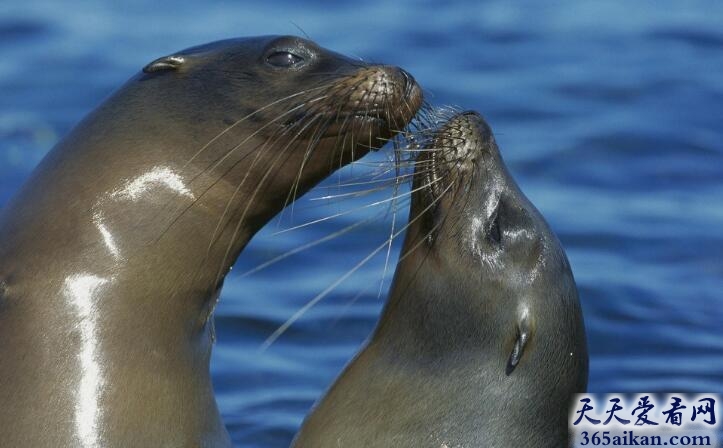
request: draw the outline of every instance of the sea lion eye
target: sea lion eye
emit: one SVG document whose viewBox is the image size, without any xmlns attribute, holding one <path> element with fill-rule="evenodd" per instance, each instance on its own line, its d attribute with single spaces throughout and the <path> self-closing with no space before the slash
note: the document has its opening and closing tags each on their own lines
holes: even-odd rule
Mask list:
<svg viewBox="0 0 723 448">
<path fill-rule="evenodd" d="M 276 67 L 287 68 L 292 67 L 301 63 L 304 59 L 297 55 L 287 51 L 277 51 L 270 54 L 266 59 L 269 64 Z"/>
</svg>

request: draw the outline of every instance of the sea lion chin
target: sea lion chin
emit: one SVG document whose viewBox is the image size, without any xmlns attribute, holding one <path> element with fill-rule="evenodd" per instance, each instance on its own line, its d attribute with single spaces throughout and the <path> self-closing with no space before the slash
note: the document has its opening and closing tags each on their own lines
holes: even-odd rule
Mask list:
<svg viewBox="0 0 723 448">
<path fill-rule="evenodd" d="M 149 63 L 55 146 L 0 215 L 0 406 L 0 439 L 4 447 L 91 447 L 230 446 L 230 439 L 218 413 L 208 371 L 213 334 L 211 315 L 224 277 L 252 235 L 285 206 L 336 169 L 383 145 L 414 116 L 422 101 L 420 89 L 410 75 L 397 67 L 367 64 L 324 49 L 309 40 L 291 36 L 265 36 L 216 42 L 168 55 Z"/>
<path fill-rule="evenodd" d="M 586 391 L 588 362 L 584 326 L 577 291 L 571 269 L 562 247 L 544 219 L 523 194 L 504 165 L 490 128 L 480 115 L 470 112 L 453 116 L 438 129 L 416 159 L 409 225 L 387 302 L 372 337 L 306 418 L 293 446 L 298 448 L 355 447 L 561 447 L 567 445 L 567 417 L 573 394 Z"/>
</svg>

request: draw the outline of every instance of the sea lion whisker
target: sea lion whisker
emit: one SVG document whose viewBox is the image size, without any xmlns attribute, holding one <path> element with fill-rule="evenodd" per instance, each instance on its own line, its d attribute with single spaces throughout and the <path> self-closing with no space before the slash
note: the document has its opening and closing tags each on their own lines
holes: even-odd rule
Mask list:
<svg viewBox="0 0 723 448">
<path fill-rule="evenodd" d="M 313 132 L 306 149 L 297 174 L 291 189 L 289 189 L 289 192 L 284 203 L 284 207 L 281 211 L 278 222 L 281 223 L 281 219 L 286 211 L 287 204 L 291 203 L 291 217 L 293 219 L 299 185 L 304 168 L 311 157 L 312 153 L 321 140 L 325 133 L 329 128 L 331 120 L 328 116 L 324 121 L 320 122 Z"/>
<path fill-rule="evenodd" d="M 165 228 L 160 233 L 153 243 L 157 243 L 180 219 L 214 187 L 241 162 L 247 157 L 243 156 L 222 173 L 212 182 L 201 191 L 189 204 L 182 206 L 175 216 Z M 250 134 L 248 138 L 231 149 L 224 158 L 225 159 L 232 152 L 247 142 L 251 137 L 255 137 L 260 131 L 260 130 L 270 124 L 269 122 L 254 132 Z M 260 157 L 263 151 L 258 149 L 255 151 L 250 151 L 249 154 L 255 153 L 254 161 Z M 249 171 L 255 166 L 255 162 L 252 162 Z M 201 174 L 199 174 L 191 179 L 191 181 L 195 180 Z M 265 145 L 261 145 L 257 148 L 263 149 Z M 219 164 L 217 163 L 213 169 L 215 170 Z M 203 172 L 210 170 L 208 167 Z"/>
<path fill-rule="evenodd" d="M 340 159 L 340 165 L 343 160 L 343 150 L 347 145 L 347 140 L 351 141 L 348 145 L 354 148 L 355 138 L 353 130 L 352 131 L 344 135 L 344 138 L 341 144 Z M 341 178 L 339 173 L 337 176 L 337 189 L 339 189 L 338 185 L 341 183 Z M 353 150 L 352 148 L 352 160 L 353 158 Z M 345 125 L 346 121 L 341 126 Z"/>
<path fill-rule="evenodd" d="M 391 203 L 392 215 L 392 221 L 390 225 L 390 234 L 388 240 L 387 250 L 384 267 L 381 278 L 377 298 L 379 299 L 383 290 L 384 283 L 387 273 L 393 240 L 394 240 L 394 232 L 397 214 L 397 202 L 396 200 L 399 196 L 399 188 L 401 184 L 400 167 L 395 163 L 396 170 L 396 174 L 394 181 L 393 199 Z M 394 156 L 399 163 L 400 154 L 395 147 Z"/>
<path fill-rule="evenodd" d="M 388 262 L 390 255 L 391 247 L 393 240 L 401 233 L 395 233 L 394 229 L 396 214 L 395 202 L 392 200 L 392 208 L 393 218 L 391 226 L 390 236 L 387 241 L 388 247 L 386 259 L 378 293 L 379 298 L 383 289 L 384 281 L 388 267 Z M 447 187 L 443 188 L 441 193 L 432 200 L 429 205 L 415 216 L 410 218 L 405 228 L 409 227 L 424 216 L 426 212 L 435 206 L 444 196 L 454 184 L 452 181 Z M 447 217 L 445 212 L 445 215 L 424 237 L 405 253 L 401 253 L 398 261 L 400 262 L 405 258 L 419 246 L 426 241 L 428 237 L 434 233 L 445 221 Z M 435 182 L 441 182 L 444 176 L 438 178 L 433 182 L 424 184 L 414 190 L 416 191 L 428 188 Z M 397 194 L 399 183 L 396 183 L 393 199 L 398 197 Z M 416 170 L 417 174 L 421 171 Z"/>
<path fill-rule="evenodd" d="M 201 269 L 206 263 L 211 253 L 211 249 L 216 240 L 220 235 L 223 223 L 235 198 L 246 181 L 253 168 L 259 159 L 265 154 L 266 148 L 270 146 L 271 142 L 271 139 L 267 139 L 260 144 L 256 149 L 254 159 L 244 175 L 227 201 L 223 211 L 216 223 L 216 225 L 212 233 L 204 255 L 198 262 L 193 274 L 193 278 L 195 278 L 201 273 Z M 227 172 L 227 173 L 234 168 L 232 167 Z M 233 244 L 232 240 L 229 244 Z M 219 282 L 217 278 L 215 282 Z"/>
<path fill-rule="evenodd" d="M 418 247 L 426 242 L 430 236 L 434 234 L 434 232 L 444 224 L 449 214 L 448 211 L 422 238 L 407 251 L 401 254 L 400 252 L 399 261 L 404 260 L 409 255 Z M 417 221 L 423 217 L 425 213 L 434 207 L 452 187 L 455 183 L 451 183 L 441 191 L 443 193 L 435 197 L 426 208 L 409 220 L 411 224 Z"/>
<path fill-rule="evenodd" d="M 322 222 L 326 221 L 358 211 L 373 207 L 393 201 L 395 198 L 387 198 L 382 200 L 377 201 L 352 209 L 336 213 L 326 217 L 321 218 L 275 232 L 273 235 L 285 233 Z M 406 192 L 398 197 L 404 197 L 409 196 L 415 192 L 427 186 L 427 185 Z"/>
<path fill-rule="evenodd" d="M 352 160 L 354 160 L 354 127 L 348 132 L 339 132 L 336 137 L 335 147 L 340 148 L 338 157 L 340 169 L 343 164 L 344 151 L 347 146 L 348 141 L 351 148 L 352 156 Z M 344 103 L 340 102 L 333 119 L 334 123 L 338 125 L 341 131 L 342 130 L 346 129 L 350 120 L 350 116 L 341 112 Z M 359 85 L 359 83 L 353 87 L 346 93 L 344 104 L 351 99 L 352 93 Z M 341 117 L 341 122 L 338 121 Z M 366 112 L 362 112 L 363 115 Z M 340 138 L 342 139 L 340 143 Z"/>
<path fill-rule="evenodd" d="M 415 154 L 433 152 L 442 151 L 446 151 L 449 149 L 447 148 L 428 147 L 430 148 L 403 148 L 399 149 L 399 152 L 404 153 L 408 153 Z M 418 163 L 425 162 L 423 161 L 419 161 Z"/>
<path fill-rule="evenodd" d="M 310 139 L 292 189 L 290 189 L 289 194 L 286 199 L 284 206 L 291 202 L 291 212 L 293 217 L 294 205 L 298 192 L 298 186 L 304 168 L 318 142 L 321 138 L 331 122 L 341 115 L 341 111 L 350 99 L 352 90 L 351 89 L 343 100 L 338 101 L 338 105 L 335 114 L 329 114 L 325 123 L 320 123 L 311 139 Z M 341 135 L 344 135 L 344 139 L 348 138 L 344 131 L 346 124 L 350 117 L 346 115 L 343 122 L 340 126 L 339 134 L 337 134 L 337 143 Z M 340 157 L 340 168 L 343 164 L 343 158 L 346 140 L 341 144 Z M 352 160 L 354 160 L 353 149 L 352 144 Z M 282 209 L 282 215 L 286 209 Z M 335 147 L 339 147 L 337 144 Z"/>
<path fill-rule="evenodd" d="M 333 114 L 328 114 L 328 121 L 331 125 L 332 121 L 338 126 L 339 130 L 336 136 L 336 140 L 334 147 L 339 148 L 340 167 L 343 165 L 344 153 L 347 147 L 347 141 L 351 139 L 351 160 L 355 160 L 356 158 L 354 154 L 354 141 L 353 134 L 354 130 L 352 127 L 351 132 L 345 132 L 347 125 L 351 118 L 351 116 L 342 112 L 345 105 L 349 102 L 354 91 L 362 82 L 361 80 L 346 91 L 345 95 L 343 95 L 337 103 L 337 106 Z M 339 123 L 339 118 L 343 119 L 341 123 Z M 294 199 L 297 194 L 294 190 Z M 305 156 L 308 156 L 308 152 Z"/>
<path fill-rule="evenodd" d="M 362 181 L 346 181 L 341 183 L 337 185 L 323 185 L 316 188 L 319 190 L 338 189 L 339 187 L 344 188 L 348 188 L 366 185 L 376 184 L 393 181 L 393 178 L 379 178 L 380 175 L 377 175 L 373 178 L 369 178 L 370 174 L 364 174 L 356 177 L 356 179 L 366 179 Z M 389 168 L 380 173 L 382 175 L 387 174 L 395 169 Z M 412 174 L 406 174 L 402 176 L 412 176 Z"/>
<path fill-rule="evenodd" d="M 277 338 L 297 319 L 309 308 L 320 300 L 346 278 L 354 272 L 370 258 L 386 246 L 387 248 L 387 254 L 385 264 L 385 272 L 380 285 L 380 294 L 383 287 L 383 282 L 386 271 L 391 251 L 391 244 L 395 237 L 399 235 L 402 232 L 394 232 L 394 228 L 396 219 L 396 209 L 395 205 L 400 198 L 407 197 L 413 192 L 406 193 L 405 195 L 397 194 L 402 177 L 398 173 L 393 180 L 395 192 L 392 198 L 369 205 L 375 205 L 390 201 L 392 202 L 393 218 L 392 229 L 389 238 L 366 259 L 361 262 L 357 267 L 351 270 L 336 282 L 319 295 L 310 301 L 305 307 L 301 309 L 288 321 L 283 325 L 273 334 L 268 338 L 264 345 L 267 347 Z M 330 237 L 321 239 L 317 242 L 310 244 L 318 244 L 321 242 L 331 239 L 331 235 Z M 394 155 L 396 158 L 400 157 L 399 152 L 395 151 Z M 401 169 L 398 163 L 395 168 L 397 171 Z M 424 185 L 420 188 L 427 188 L 429 185 Z M 292 253 L 294 253 L 304 249 L 300 248 Z M 350 230 L 351 227 L 357 227 L 354 225 L 349 227 L 346 231 Z M 346 146 L 343 144 L 342 148 Z M 369 138 L 371 139 L 371 134 Z M 307 247 L 306 245 L 302 247 Z M 264 267 L 268 265 L 265 264 Z"/>
<path fill-rule="evenodd" d="M 218 220 L 213 232 L 212 232 L 206 252 L 206 256 L 209 255 L 212 247 L 215 243 L 223 226 L 222 225 L 237 195 L 246 182 L 250 174 L 258 161 L 262 158 L 261 155 L 265 153 L 266 148 L 270 147 L 270 140 L 266 140 L 261 146 L 262 147 L 255 151 L 256 154 L 241 180 L 237 185 L 226 203 L 226 205 Z"/>
<path fill-rule="evenodd" d="M 353 305 L 371 288 L 371 284 L 366 285 L 359 291 L 350 299 L 346 302 L 342 308 L 337 312 L 335 317 L 329 322 L 328 328 L 331 329 L 335 327 L 341 320 L 351 307 Z"/>
<path fill-rule="evenodd" d="M 263 352 L 274 343 L 283 333 L 309 310 L 325 297 L 371 259 L 375 255 L 387 245 L 386 241 L 382 245 L 378 247 L 373 251 L 353 268 L 348 271 L 320 293 L 308 302 L 288 319 L 263 342 L 260 348 Z"/>
<path fill-rule="evenodd" d="M 302 210 L 308 212 L 315 210 L 321 210 L 328 212 L 330 205 L 329 203 L 325 203 L 317 202 L 315 203 L 305 202 L 297 205 L 297 210 Z M 279 224 L 280 229 L 275 231 L 271 235 L 273 236 L 287 232 L 287 231 L 296 230 L 296 229 L 287 228 Z M 408 196 L 404 196 L 398 201 L 399 207 L 404 207 L 408 202 L 410 198 Z M 379 208 L 379 213 L 386 215 L 389 209 L 388 207 Z M 310 226 L 318 223 L 305 222 Z M 287 223 L 286 225 L 292 225 Z"/>
<path fill-rule="evenodd" d="M 220 157 L 210 164 L 204 169 L 190 178 L 190 182 L 193 182 L 204 173 L 215 170 L 224 161 L 239 148 L 257 135 L 266 128 L 282 117 L 286 114 L 290 113 L 303 106 L 303 104 L 295 107 L 267 123 L 248 135 L 245 139 L 226 152 L 224 156 Z M 246 156 L 244 156 L 237 161 L 228 169 L 224 172 L 213 182 L 209 185 L 199 194 L 195 198 L 191 203 L 180 207 L 176 213 L 174 218 L 164 229 L 153 242 L 158 242 L 176 222 L 202 198 L 239 163 L 244 160 Z"/>
<path fill-rule="evenodd" d="M 311 92 L 330 87 L 325 85 L 324 85 L 297 92 L 271 102 L 264 106 L 253 111 L 230 125 L 211 139 L 202 147 L 183 165 L 182 169 L 187 168 L 189 164 L 212 144 L 235 127 L 251 117 L 269 108 L 294 98 Z"/>
<path fill-rule="evenodd" d="M 377 254 L 389 244 L 387 239 L 382 244 L 378 246 L 355 266 L 348 271 L 320 293 L 309 301 L 295 313 L 267 338 L 261 346 L 261 350 L 265 350 L 279 338 L 283 333 L 309 310 L 325 297 Z M 404 232 L 412 223 L 408 223 L 396 232 L 392 234 L 391 239 L 395 238 Z"/>
<path fill-rule="evenodd" d="M 293 132 L 293 127 L 287 128 L 275 135 L 265 141 L 261 149 L 256 151 L 257 155 L 252 162 L 251 166 L 247 170 L 241 182 L 237 186 L 235 191 L 228 203 L 210 240 L 209 249 L 214 244 L 216 235 L 233 199 L 245 182 L 249 174 L 255 165 L 260 155 L 264 153 L 264 147 L 270 147 L 288 134 L 292 133 L 292 137 L 284 147 L 274 159 L 259 183 L 244 211 L 241 218 L 240 222 L 242 222 L 250 204 L 263 183 L 273 169 L 276 163 L 288 148 L 290 148 L 304 131 L 307 128 L 318 119 L 319 115 L 312 115 L 300 131 Z M 237 162 L 231 169 L 237 165 Z"/>
<path fill-rule="evenodd" d="M 215 283 L 217 283 L 223 273 L 223 268 L 228 258 L 231 249 L 237 237 L 241 227 L 249 210 L 261 188 L 272 172 L 272 170 L 270 169 L 265 172 L 263 176 L 259 181 L 256 187 L 243 210 L 242 214 L 237 223 L 218 270 Z M 295 141 L 293 138 L 276 156 L 272 161 L 271 166 L 275 166 L 283 155 L 285 154 Z M 315 120 L 318 114 L 310 119 L 308 123 L 299 131 L 296 134 L 297 136 L 302 134 Z"/>
<path fill-rule="evenodd" d="M 307 115 L 313 116 L 314 108 L 315 104 L 328 98 L 327 94 L 305 100 L 307 101 L 300 103 L 272 119 L 252 133 L 248 135 L 245 139 L 238 143 L 231 149 L 226 151 L 224 155 L 211 162 L 206 168 L 190 178 L 190 181 L 193 182 L 200 176 L 206 172 L 214 170 L 237 150 L 241 147 L 248 141 L 256 136 L 270 126 L 278 122 L 283 118 L 287 116 L 292 115 L 296 112 L 308 108 L 306 116 L 302 116 L 301 120 L 296 119 L 290 124 L 285 125 L 284 130 L 291 129 L 295 126 L 300 124 Z M 314 89 L 310 89 L 306 92 L 330 87 L 325 85 Z"/>
<path fill-rule="evenodd" d="M 342 148 L 339 152 L 339 167 L 343 166 L 344 158 L 344 151 L 347 147 L 347 142 L 349 139 L 349 145 L 351 153 L 351 160 L 356 160 L 356 157 L 354 153 L 355 147 L 358 145 L 366 151 L 373 149 L 372 145 L 367 146 L 358 141 L 355 137 L 355 128 L 351 127 L 351 132 L 343 133 L 343 139 L 340 146 L 339 144 L 339 136 L 337 136 L 337 147 Z M 340 103 L 340 107 L 337 109 L 336 120 L 342 117 L 342 121 L 339 125 L 341 129 L 345 129 L 347 127 L 351 117 L 347 114 L 342 113 L 342 108 Z M 347 92 L 346 101 L 350 101 L 353 94 L 363 83 L 360 79 L 359 82 L 352 86 Z M 368 105 L 362 112 L 362 117 L 366 117 L 368 113 Z M 359 101 L 364 101 L 367 95 L 366 93 Z M 338 183 L 341 184 L 341 178 L 337 176 Z"/>
<path fill-rule="evenodd" d="M 209 241 L 205 254 L 201 259 L 194 271 L 193 278 L 197 277 L 206 261 L 210 255 L 211 248 L 215 242 L 217 237 L 220 237 L 221 224 L 228 213 L 229 208 L 257 162 L 265 153 L 268 147 L 292 131 L 294 127 L 287 127 L 275 135 L 273 135 L 260 144 L 253 152 L 255 156 L 242 179 L 227 202 Z M 159 241 L 160 239 L 180 217 L 194 205 L 212 188 L 216 185 L 241 162 L 245 159 L 245 155 L 234 163 L 213 182 L 179 214 L 155 241 Z M 281 152 L 292 145 L 299 137 L 300 133 L 295 133 Z M 233 244 L 237 234 L 238 228 L 231 240 L 230 240 L 226 255 Z M 172 293 L 174 297 L 178 289 L 176 287 Z M 274 163 L 282 155 L 280 154 L 274 159 Z M 243 216 L 239 222 L 239 226 L 243 221 Z M 217 275 L 215 283 L 218 283 L 219 279 Z M 225 263 L 225 258 L 221 264 Z M 258 133 L 254 131 L 254 135 Z"/>
<path fill-rule="evenodd" d="M 355 160 L 354 151 L 355 143 L 368 150 L 372 148 L 371 135 L 370 136 L 366 143 L 358 142 L 354 135 L 353 129 L 349 136 L 352 140 L 351 149 L 352 160 Z M 374 89 L 377 83 L 373 81 L 371 88 L 363 95 L 359 101 L 364 101 L 367 105 L 362 113 L 365 118 L 369 116 L 369 110 L 368 101 L 369 91 Z M 352 92 L 356 90 L 361 85 L 361 81 L 349 91 L 349 98 L 351 98 Z M 343 164 L 343 148 L 339 155 L 339 162 L 340 166 Z M 344 116 L 344 120 L 341 126 L 344 127 L 348 122 L 348 116 Z M 370 126 L 369 133 L 371 134 L 372 130 Z M 342 148 L 346 147 L 346 145 L 342 145 Z"/>
<path fill-rule="evenodd" d="M 231 241 L 235 240 L 240 224 L 243 220 L 246 213 L 247 208 L 242 215 L 241 219 L 240 219 L 235 231 L 234 230 L 234 235 L 231 240 Z M 222 265 L 225 264 L 225 259 L 227 258 L 231 245 L 229 244 L 226 251 Z M 344 121 L 341 127 L 342 129 L 346 126 L 346 122 L 349 120 L 349 116 L 345 114 Z M 351 136 L 354 143 L 353 134 L 354 133 L 347 135 L 345 133 L 344 137 L 345 139 Z M 254 201 L 253 200 L 258 191 L 258 188 L 253 194 L 250 203 Z M 259 188 L 263 182 L 268 174 L 268 171 L 260 183 L 259 181 Z M 369 136 L 370 143 L 372 139 L 371 130 Z M 305 160 L 309 154 L 304 154 L 304 158 Z M 296 186 L 298 186 L 298 183 L 295 183 L 294 191 L 296 190 Z M 309 145 L 309 148 L 311 148 L 315 145 Z M 274 159 L 274 165 L 275 165 L 277 159 Z M 339 161 L 343 164 L 343 158 Z M 342 145 L 342 148 L 346 147 L 346 145 Z M 295 192 L 293 197 L 295 198 Z M 354 146 L 352 144 L 352 149 Z M 220 270 L 219 273 L 220 276 Z"/>
<path fill-rule="evenodd" d="M 211 169 L 215 169 L 219 165 L 238 148 L 244 144 L 246 140 L 254 136 L 264 128 L 272 123 L 276 121 L 284 115 L 291 113 L 301 106 L 298 106 L 290 111 L 285 112 L 285 113 L 263 126 L 253 134 L 248 137 L 247 139 L 236 145 L 236 146 L 226 153 L 226 155 L 216 162 Z M 294 185 L 293 193 L 292 198 L 295 199 L 297 194 L 296 190 L 298 189 L 298 180 Z M 320 97 L 314 98 L 309 102 L 315 102 L 326 98 L 326 96 L 322 96 Z M 202 197 L 209 188 L 215 186 L 215 181 L 211 186 L 204 191 L 201 195 Z M 313 147 L 310 141 L 309 148 Z M 346 116 L 344 121 L 348 120 L 348 116 Z M 288 202 L 288 198 L 285 204 L 285 206 Z M 299 175 L 301 175 L 301 169 Z M 343 129 L 344 124 L 342 124 Z M 184 212 L 189 208 L 189 206 Z M 306 156 L 305 158 L 304 160 L 306 160 Z M 344 161 L 342 160 L 340 163 Z M 343 157 L 343 150 L 342 155 Z M 353 160 L 353 153 L 352 158 Z M 303 170 L 303 163 L 302 168 Z"/>
<path fill-rule="evenodd" d="M 337 135 L 335 146 L 338 148 L 341 148 L 339 158 L 343 157 L 343 150 L 349 145 L 353 147 L 354 141 L 353 128 L 350 132 Z M 337 183 L 340 183 L 342 181 L 340 179 L 341 173 L 337 172 Z M 346 123 L 345 119 L 341 126 L 343 127 Z M 341 142 L 338 141 L 342 138 Z M 338 120 L 338 117 L 335 119 Z"/>
<path fill-rule="evenodd" d="M 375 170 L 371 172 L 366 172 L 358 176 L 354 176 L 347 180 L 338 184 L 332 185 L 321 185 L 316 187 L 316 190 L 326 190 L 344 188 L 349 188 L 367 185 L 379 184 L 393 182 L 395 178 L 391 177 L 384 177 L 389 173 L 397 169 L 390 162 L 381 162 L 374 164 L 365 164 L 357 161 L 351 163 L 350 166 L 360 165 L 363 166 L 371 166 L 375 168 Z M 413 172 L 406 174 L 400 174 L 400 176 L 409 177 L 413 176 Z"/>
<path fill-rule="evenodd" d="M 367 150 L 372 150 L 377 149 L 377 146 L 372 145 L 365 143 L 360 142 L 359 141 L 358 146 Z M 393 139 L 386 139 L 378 137 L 377 138 L 378 140 L 386 142 L 385 143 L 385 144 L 389 142 L 389 141 L 393 141 Z"/>
<path fill-rule="evenodd" d="M 383 167 L 387 166 L 391 163 L 387 160 L 383 161 L 365 161 L 361 160 L 361 161 L 354 162 L 356 166 L 377 167 Z M 399 162 L 405 165 L 401 167 L 404 168 L 406 165 L 411 167 L 415 166 L 413 161 L 410 160 L 408 161 Z"/>
<path fill-rule="evenodd" d="M 237 150 L 250 140 L 266 129 L 268 127 L 278 122 L 282 118 L 306 107 L 306 104 L 302 103 L 277 116 L 250 134 L 243 140 L 230 149 L 226 151 L 224 155 L 216 160 L 208 167 L 191 178 L 193 182 L 197 177 L 206 172 L 214 170 Z M 325 97 L 319 97 L 315 99 L 325 99 Z"/>
<path fill-rule="evenodd" d="M 211 248 L 221 235 L 221 231 L 225 218 L 229 211 L 231 205 L 245 183 L 253 168 L 261 157 L 267 150 L 266 148 L 270 147 L 291 131 L 287 129 L 265 140 L 255 151 L 255 156 L 243 177 L 234 190 L 217 222 L 216 226 L 209 240 L 205 255 L 201 259 L 194 270 L 193 279 L 201 272 L 201 268 L 205 265 L 210 255 Z M 238 233 L 240 226 L 243 222 L 246 211 L 252 202 L 265 177 L 264 177 L 247 204 L 244 213 L 240 219 L 232 237 L 229 242 L 224 259 L 220 264 L 223 266 L 228 256 L 229 250 L 233 245 Z M 295 133 L 286 145 L 273 160 L 272 164 L 273 166 L 282 155 L 297 139 L 300 133 Z M 240 159 L 220 177 L 223 177 L 240 163 Z M 211 308 L 206 318 L 211 316 L 215 303 Z M 220 278 L 218 274 L 213 284 L 218 284 Z M 220 180 L 219 178 L 214 184 Z"/>
<path fill-rule="evenodd" d="M 401 173 L 401 169 L 405 169 L 406 164 L 410 163 L 409 167 L 416 167 L 413 163 L 405 161 L 394 164 L 386 162 L 375 164 L 365 164 L 362 162 L 355 162 L 352 164 L 360 164 L 364 165 L 384 168 L 375 173 L 367 174 L 359 177 L 364 182 L 352 182 L 342 183 L 332 186 L 321 186 L 316 189 L 337 189 L 355 187 L 367 185 L 377 185 L 368 189 L 335 194 L 330 194 L 309 198 L 310 201 L 317 201 L 347 197 L 356 197 L 365 195 L 384 190 L 392 186 L 397 186 L 402 183 L 401 181 L 414 176 L 414 172 L 405 173 Z M 393 171 L 397 172 L 394 177 L 382 177 Z M 397 157 L 396 152 L 394 156 Z"/>
<path fill-rule="evenodd" d="M 207 257 L 220 232 L 223 222 L 236 196 L 245 183 L 249 175 L 258 162 L 269 148 L 291 131 L 287 128 L 281 132 L 267 139 L 254 151 L 255 155 L 250 165 L 241 180 L 237 185 L 233 193 L 227 202 L 225 207 L 210 238 L 206 253 Z M 211 186 L 215 185 L 241 162 L 245 157 L 237 161 L 222 174 Z M 296 133 L 288 142 L 286 148 L 293 144 L 299 136 Z M 283 149 L 277 157 L 280 157 Z M 210 187 L 205 190 L 210 190 Z"/>
<path fill-rule="evenodd" d="M 333 194 L 309 198 L 309 201 L 327 201 L 332 199 L 353 198 L 362 197 L 382 191 L 386 190 L 391 187 L 395 187 L 397 184 L 402 183 L 401 180 L 414 175 L 412 174 L 405 174 L 407 175 L 402 175 L 386 180 L 389 184 L 383 184 L 379 186 L 372 188 L 343 193 Z"/>
<path fill-rule="evenodd" d="M 296 177 L 285 200 L 281 213 L 281 217 L 282 217 L 289 203 L 291 203 L 291 210 L 290 212 L 293 220 L 293 213 L 299 185 L 302 177 L 303 170 L 310 157 L 313 150 L 318 144 L 325 131 L 328 129 L 329 123 L 328 117 L 326 120 L 318 123 L 316 128 L 313 132 L 306 149 Z M 278 222 L 282 222 L 280 218 Z"/>
<path fill-rule="evenodd" d="M 323 136 L 324 132 L 339 115 L 340 117 L 342 105 L 348 102 L 349 98 L 349 93 L 347 96 L 339 100 L 335 114 L 325 114 L 325 120 L 322 126 L 318 127 L 312 136 L 306 149 L 302 163 L 293 188 L 290 192 L 290 196 L 287 197 L 287 201 L 291 200 L 293 214 L 293 205 L 298 194 L 298 180 L 300 179 L 303 169 L 317 144 Z M 341 148 L 340 152 L 343 157 L 343 151 L 346 146 L 344 141 L 340 147 L 338 144 L 339 138 L 343 135 L 345 140 L 347 137 L 346 132 L 344 132 L 345 127 L 345 123 L 342 123 L 339 127 L 339 131 L 336 138 L 338 143 L 333 146 Z M 348 119 L 348 115 L 345 119 Z"/>
<path fill-rule="evenodd" d="M 351 231 L 376 219 L 376 217 L 369 217 L 349 225 L 341 229 L 323 237 L 297 247 L 275 257 L 253 268 L 246 271 L 239 275 L 240 278 L 246 277 L 262 270 L 276 263 L 296 254 L 338 237 Z"/>
</svg>

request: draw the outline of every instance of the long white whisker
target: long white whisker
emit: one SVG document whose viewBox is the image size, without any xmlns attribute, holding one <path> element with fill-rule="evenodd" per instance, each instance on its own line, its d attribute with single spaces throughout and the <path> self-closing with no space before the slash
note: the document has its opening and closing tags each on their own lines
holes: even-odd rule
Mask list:
<svg viewBox="0 0 723 448">
<path fill-rule="evenodd" d="M 354 267 L 348 271 L 323 291 L 312 299 L 295 313 L 283 324 L 267 338 L 261 346 L 261 350 L 265 350 L 274 342 L 294 323 L 306 313 L 310 309 L 325 297 L 339 285 L 365 264 L 379 252 L 387 246 L 388 242 L 386 241 L 377 247 Z M 406 230 L 412 223 L 410 222 L 391 236 L 395 238 Z M 435 204 L 433 202 L 420 213 L 420 216 Z"/>
</svg>

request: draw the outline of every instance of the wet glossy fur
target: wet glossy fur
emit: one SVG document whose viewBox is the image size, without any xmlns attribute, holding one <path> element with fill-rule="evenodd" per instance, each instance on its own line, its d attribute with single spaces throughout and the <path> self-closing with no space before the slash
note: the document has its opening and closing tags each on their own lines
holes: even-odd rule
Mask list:
<svg viewBox="0 0 723 448">
<path fill-rule="evenodd" d="M 329 448 L 516 447 L 559 448 L 567 445 L 567 417 L 571 396 L 586 389 L 588 360 L 584 327 L 575 283 L 564 250 L 540 214 L 521 192 L 504 165 L 489 127 L 478 114 L 470 113 L 455 116 L 442 126 L 428 146 L 419 151 L 407 234 L 388 300 L 373 336 L 307 417 L 293 446 L 297 448 Z"/>
<path fill-rule="evenodd" d="M 9 447 L 133 447 L 230 446 L 230 441 L 215 404 L 209 371 L 213 332 L 211 315 L 225 274 L 253 234 L 282 208 L 339 167 L 381 145 L 412 118 L 422 99 L 418 88 L 409 75 L 394 67 L 368 65 L 322 49 L 312 42 L 300 38 L 267 36 L 218 42 L 186 50 L 150 64 L 84 120 L 52 150 L 0 216 L 0 443 Z M 269 65 L 273 52 L 294 53 L 302 62 L 287 68 Z"/>
</svg>

